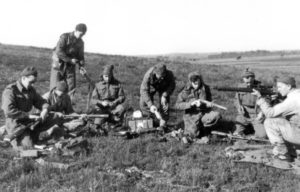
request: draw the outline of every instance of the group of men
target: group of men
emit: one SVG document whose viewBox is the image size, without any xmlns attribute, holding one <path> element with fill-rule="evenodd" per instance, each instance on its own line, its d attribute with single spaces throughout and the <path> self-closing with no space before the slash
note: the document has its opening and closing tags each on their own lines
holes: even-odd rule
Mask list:
<svg viewBox="0 0 300 192">
<path fill-rule="evenodd" d="M 87 30 L 86 24 L 78 24 L 74 32 L 62 34 L 53 52 L 50 80 L 50 91 L 43 96 L 39 95 L 33 86 L 37 79 L 38 71 L 33 67 L 26 67 L 21 73 L 17 82 L 7 86 L 3 92 L 2 99 L 2 108 L 5 113 L 7 134 L 4 139 L 5 143 L 9 143 L 15 148 L 31 148 L 36 143 L 50 138 L 54 135 L 60 136 L 64 132 L 61 127 L 65 126 L 69 129 L 64 118 L 65 114 L 76 114 L 72 106 L 76 85 L 76 65 L 78 65 L 81 74 L 85 74 L 84 45 L 82 38 Z M 274 146 L 274 155 L 282 160 L 290 160 L 295 153 L 293 153 L 300 143 L 300 90 L 296 89 L 295 79 L 291 77 L 277 78 L 277 89 L 280 95 L 286 98 L 278 104 L 271 106 L 269 101 L 262 97 L 259 91 L 254 89 L 261 83 L 255 79 L 255 74 L 247 69 L 242 75 L 243 83 L 238 86 L 252 88 L 254 93 L 236 93 L 236 100 L 235 105 L 238 112 L 236 119 L 235 135 L 243 135 L 248 133 L 251 128 L 258 137 L 267 137 Z M 209 102 L 202 101 L 212 101 L 211 89 L 203 80 L 201 74 L 192 71 L 188 76 L 187 83 L 179 94 L 175 105 L 175 109 L 184 111 L 183 119 L 184 123 L 184 136 L 194 139 L 207 135 L 213 127 L 217 125 L 221 117 L 219 112 L 212 110 L 213 105 Z M 158 63 L 149 69 L 145 74 L 140 87 L 140 109 L 144 115 L 158 120 L 159 126 L 164 127 L 169 119 L 170 98 L 176 86 L 173 72 L 162 63 Z M 123 121 L 125 94 L 121 84 L 113 75 L 114 65 L 106 65 L 103 70 L 99 82 L 95 84 L 92 94 L 91 101 L 93 114 L 109 114 L 109 117 L 95 118 L 94 123 L 99 129 L 107 122 L 117 124 Z M 36 114 L 30 113 L 33 107 L 41 111 Z M 158 102 L 154 101 L 156 92 L 158 96 Z M 81 115 L 82 119 L 87 115 Z"/>
</svg>

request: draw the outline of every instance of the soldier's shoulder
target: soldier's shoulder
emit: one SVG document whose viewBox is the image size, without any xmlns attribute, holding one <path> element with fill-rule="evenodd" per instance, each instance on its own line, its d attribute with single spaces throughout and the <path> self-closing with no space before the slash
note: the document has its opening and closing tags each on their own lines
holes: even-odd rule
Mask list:
<svg viewBox="0 0 300 192">
<path fill-rule="evenodd" d="M 17 89 L 17 83 L 15 82 L 16 83 L 12 83 L 6 86 L 5 90 L 13 90 Z"/>
<path fill-rule="evenodd" d="M 71 34 L 70 32 L 67 32 L 60 35 L 61 40 L 62 39 L 68 38 Z"/>
</svg>

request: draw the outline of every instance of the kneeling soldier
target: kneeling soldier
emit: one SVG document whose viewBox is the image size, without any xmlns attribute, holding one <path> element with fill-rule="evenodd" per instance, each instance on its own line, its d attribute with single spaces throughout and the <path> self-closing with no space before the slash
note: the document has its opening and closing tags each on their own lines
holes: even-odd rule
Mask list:
<svg viewBox="0 0 300 192">
<path fill-rule="evenodd" d="M 38 73 L 34 67 L 26 67 L 22 72 L 18 81 L 14 83 L 7 86 L 3 92 L 2 99 L 2 108 L 4 112 L 6 119 L 6 130 L 8 134 L 5 138 L 5 140 L 10 142 L 12 146 L 16 149 L 20 148 L 32 148 L 35 143 L 38 142 L 39 136 L 42 132 L 49 128 L 49 122 L 55 121 L 55 117 L 48 117 L 48 112 L 49 104 L 38 94 L 33 86 L 32 86 L 36 81 Z M 40 115 L 33 115 L 29 113 L 34 107 L 42 111 L 41 112 Z"/>
<path fill-rule="evenodd" d="M 186 136 L 190 136 L 191 138 L 195 138 L 203 136 L 210 132 L 210 128 L 218 123 L 221 116 L 218 112 L 211 110 L 212 105 L 202 103 L 199 99 L 208 101 L 212 100 L 209 86 L 204 83 L 200 74 L 196 72 L 193 72 L 188 75 L 189 82 L 186 85 L 184 89 L 179 93 L 175 108 L 180 110 L 184 110 L 183 120 L 185 128 L 184 133 Z"/>
<path fill-rule="evenodd" d="M 105 66 L 102 74 L 100 77 L 100 81 L 96 84 L 92 94 L 92 101 L 91 101 L 93 108 L 93 113 L 100 114 L 109 114 L 109 118 L 95 118 L 95 124 L 99 125 L 103 125 L 107 121 L 114 123 L 121 123 L 125 110 L 123 104 L 125 100 L 125 96 L 124 91 L 119 81 L 114 78 L 113 71 L 114 66 L 112 65 Z"/>
</svg>

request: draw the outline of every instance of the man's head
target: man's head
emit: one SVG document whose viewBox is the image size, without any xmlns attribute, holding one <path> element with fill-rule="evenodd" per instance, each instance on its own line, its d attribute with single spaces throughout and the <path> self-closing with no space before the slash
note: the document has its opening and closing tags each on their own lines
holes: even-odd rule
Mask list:
<svg viewBox="0 0 300 192">
<path fill-rule="evenodd" d="M 191 84 L 194 89 L 198 89 L 202 87 L 203 82 L 202 81 L 202 77 L 199 73 L 195 72 L 193 72 L 189 74 L 189 77 L 188 77 Z"/>
<path fill-rule="evenodd" d="M 60 82 L 57 82 L 55 92 L 59 97 L 66 93 L 67 93 L 68 89 L 66 82 L 62 81 L 58 81 Z"/>
<path fill-rule="evenodd" d="M 85 34 L 87 30 L 87 26 L 85 24 L 81 23 L 77 25 L 76 25 L 74 34 L 77 39 L 78 39 L 82 38 Z"/>
<path fill-rule="evenodd" d="M 166 74 L 166 70 L 167 70 L 165 65 L 161 63 L 158 64 L 154 66 L 154 70 L 153 71 L 157 79 L 162 79 L 164 78 Z"/>
<path fill-rule="evenodd" d="M 113 77 L 113 72 L 114 66 L 112 65 L 106 65 L 103 70 L 102 76 L 104 81 L 106 82 L 110 82 Z"/>
<path fill-rule="evenodd" d="M 253 85 L 255 79 L 255 75 L 254 72 L 250 71 L 248 68 L 243 72 L 242 76 L 243 80 L 243 82 L 249 86 Z"/>
<path fill-rule="evenodd" d="M 21 72 L 20 77 L 21 75 L 21 82 L 23 86 L 27 89 L 29 89 L 36 81 L 38 73 L 35 67 L 27 67 Z"/>
<path fill-rule="evenodd" d="M 296 82 L 294 78 L 292 77 L 279 77 L 281 78 L 277 78 L 277 89 L 279 93 L 283 96 L 286 96 L 292 89 L 296 88 Z"/>
</svg>

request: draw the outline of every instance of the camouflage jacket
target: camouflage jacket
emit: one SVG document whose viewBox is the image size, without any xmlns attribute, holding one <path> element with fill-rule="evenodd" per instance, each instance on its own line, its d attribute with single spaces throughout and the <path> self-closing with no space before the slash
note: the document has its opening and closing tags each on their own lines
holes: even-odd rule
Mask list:
<svg viewBox="0 0 300 192">
<path fill-rule="evenodd" d="M 98 101 L 108 101 L 113 102 L 114 107 L 115 106 L 119 104 L 122 104 L 125 100 L 125 94 L 123 89 L 119 81 L 113 78 L 110 83 L 108 83 L 102 80 L 96 84 L 92 94 L 92 100 L 91 102 L 93 106 L 97 106 L 98 105 Z"/>
<path fill-rule="evenodd" d="M 164 79 L 160 80 L 158 80 L 154 74 L 153 69 L 154 71 L 154 67 L 151 67 L 146 73 L 144 76 L 140 89 L 141 100 L 146 103 L 149 108 L 153 103 L 153 99 L 152 101 L 153 95 L 157 92 L 163 96 L 168 97 L 172 94 L 174 90 L 176 85 L 175 80 L 175 78 L 172 71 L 168 70 L 166 71 L 166 75 Z"/>
<path fill-rule="evenodd" d="M 64 94 L 60 97 L 58 97 L 55 93 L 55 88 L 50 91 L 44 94 L 43 97 L 47 102 L 50 106 L 48 111 L 59 112 L 66 114 L 70 114 L 74 112 L 71 101 L 70 97 L 68 94 Z"/>
<path fill-rule="evenodd" d="M 77 60 L 83 61 L 84 59 L 84 43 L 82 39 L 78 39 L 74 36 L 74 32 L 69 32 L 71 33 L 65 33 L 61 35 L 59 40 L 55 48 L 54 53 L 58 56 L 59 60 L 64 62 L 66 63 L 70 63 L 72 58 L 79 59 Z"/>
<path fill-rule="evenodd" d="M 175 105 L 175 108 L 179 110 L 185 110 L 186 113 L 195 112 L 205 111 L 209 109 L 203 104 L 198 108 L 194 106 L 191 106 L 191 103 L 196 100 L 199 99 L 207 100 L 208 101 L 212 101 L 212 98 L 210 88 L 208 85 L 204 84 L 203 85 L 200 89 L 194 89 L 191 84 L 190 81 L 179 94 Z"/>
</svg>

